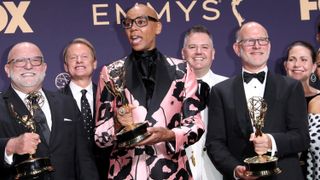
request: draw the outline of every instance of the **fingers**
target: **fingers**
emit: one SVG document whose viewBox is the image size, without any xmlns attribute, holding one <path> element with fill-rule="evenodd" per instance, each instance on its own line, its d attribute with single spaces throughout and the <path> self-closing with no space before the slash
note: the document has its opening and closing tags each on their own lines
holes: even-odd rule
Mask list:
<svg viewBox="0 0 320 180">
<path fill-rule="evenodd" d="M 246 175 L 248 174 L 248 171 L 247 171 L 245 166 L 241 166 L 240 165 L 236 166 L 236 167 L 234 171 L 236 177 L 241 179 L 248 180 L 254 180 L 258 178 L 259 177 L 251 176 Z"/>
<path fill-rule="evenodd" d="M 250 141 L 252 141 L 254 145 L 255 151 L 258 155 L 262 155 L 266 153 L 267 153 L 267 152 L 269 148 L 269 141 L 270 141 L 268 136 L 266 134 L 262 134 L 262 136 L 257 136 L 257 137 L 253 134 L 251 134 L 250 139 Z"/>
<path fill-rule="evenodd" d="M 42 141 L 40 141 L 40 137 L 38 134 L 34 133 L 25 133 L 15 138 L 15 153 L 18 154 L 22 155 L 23 154 L 33 154 L 36 152 L 38 144 Z"/>
</svg>

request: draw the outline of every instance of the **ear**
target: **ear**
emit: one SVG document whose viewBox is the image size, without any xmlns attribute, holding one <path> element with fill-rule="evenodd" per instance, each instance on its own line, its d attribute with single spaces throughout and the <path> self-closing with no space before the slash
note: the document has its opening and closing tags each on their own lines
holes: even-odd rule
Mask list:
<svg viewBox="0 0 320 180">
<path fill-rule="evenodd" d="M 212 48 L 212 62 L 215 58 L 215 50 L 216 49 Z"/>
<path fill-rule="evenodd" d="M 10 67 L 9 66 L 11 65 L 7 64 L 4 66 L 4 69 L 6 73 L 8 78 L 10 78 Z"/>
<path fill-rule="evenodd" d="M 93 64 L 94 66 L 94 71 L 97 67 L 97 60 L 95 59 Z"/>
<path fill-rule="evenodd" d="M 283 61 L 283 65 L 286 72 L 286 75 L 288 70 L 287 67 L 287 61 Z"/>
<path fill-rule="evenodd" d="M 181 51 L 181 55 L 182 59 L 186 60 L 185 57 L 184 52 L 184 48 L 182 48 Z"/>
<path fill-rule="evenodd" d="M 162 23 L 161 22 L 157 22 L 156 31 L 156 35 L 159 35 L 161 33 L 162 29 Z"/>
<path fill-rule="evenodd" d="M 315 62 L 312 67 L 312 73 L 315 73 L 317 66 L 317 64 Z"/>
<path fill-rule="evenodd" d="M 66 62 L 64 62 L 64 68 L 65 72 L 69 72 L 68 69 L 68 64 L 67 66 Z"/>
<path fill-rule="evenodd" d="M 234 51 L 237 55 L 238 56 L 240 57 L 240 46 L 236 41 L 233 45 L 233 49 Z"/>
</svg>

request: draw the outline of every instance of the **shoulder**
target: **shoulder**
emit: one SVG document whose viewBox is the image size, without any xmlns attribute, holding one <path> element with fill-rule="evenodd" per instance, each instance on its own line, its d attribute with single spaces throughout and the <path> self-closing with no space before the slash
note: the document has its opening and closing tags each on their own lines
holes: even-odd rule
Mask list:
<svg viewBox="0 0 320 180">
<path fill-rule="evenodd" d="M 269 76 L 268 74 L 268 78 L 271 78 L 267 80 L 267 83 L 270 83 L 274 88 L 278 88 L 280 90 L 286 90 L 293 91 L 297 89 L 297 88 L 302 90 L 303 92 L 302 84 L 300 83 L 301 82 L 290 77 L 279 74 L 273 74 L 271 72 Z"/>
<path fill-rule="evenodd" d="M 73 101 L 73 97 L 65 94 L 63 94 L 60 92 L 59 91 L 55 92 L 47 90 L 44 90 L 44 92 L 46 96 L 49 101 L 54 99 L 56 101 L 62 101 L 66 103 L 68 103 L 68 101 L 74 102 Z"/>
<path fill-rule="evenodd" d="M 319 114 L 320 112 L 320 95 L 318 95 L 313 98 L 312 99 L 309 103 L 308 106 L 308 112 L 311 113 Z"/>
</svg>

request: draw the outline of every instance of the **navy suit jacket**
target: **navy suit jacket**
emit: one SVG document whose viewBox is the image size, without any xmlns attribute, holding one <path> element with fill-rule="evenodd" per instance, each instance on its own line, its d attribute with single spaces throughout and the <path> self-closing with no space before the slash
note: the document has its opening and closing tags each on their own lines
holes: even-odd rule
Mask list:
<svg viewBox="0 0 320 180">
<path fill-rule="evenodd" d="M 238 165 L 244 165 L 243 160 L 248 157 L 256 156 L 253 145 L 249 140 L 250 135 L 253 131 L 247 108 L 246 99 L 243 84 L 242 76 L 239 75 L 214 86 L 210 95 L 208 130 L 206 144 L 209 156 L 219 171 L 224 175 L 224 179 L 233 179 L 233 170 Z M 278 165 L 282 171 L 279 175 L 266 178 L 264 179 L 302 180 L 303 178 L 298 158 L 298 153 L 307 149 L 309 145 L 309 137 L 307 119 L 306 103 L 302 86 L 298 81 L 279 75 L 272 74 L 268 71 L 264 97 L 268 107 L 262 132 L 270 134 L 274 137 L 277 147 L 277 157 L 279 158 Z"/>
<path fill-rule="evenodd" d="M 48 100 L 52 117 L 52 126 L 50 136 L 50 144 L 46 143 L 41 132 L 37 131 L 41 138 L 41 142 L 38 146 L 34 157 L 49 157 L 53 166 L 56 170 L 50 175 L 53 180 L 67 180 L 80 179 L 89 180 L 98 179 L 98 175 L 96 167 L 94 163 L 93 157 L 89 150 L 89 146 L 86 142 L 80 113 L 75 102 L 71 97 L 63 95 L 59 93 L 55 93 L 43 90 Z M 13 104 L 15 111 L 20 115 L 27 115 L 29 112 L 23 102 L 12 88 L 10 87 L 7 92 L 3 93 L 3 96 L 0 100 L 0 110 L 1 114 L 0 119 L 0 138 L 9 138 L 19 136 L 28 130 L 22 125 L 18 123 L 18 120 L 11 115 L 8 110 L 8 104 Z M 14 155 L 14 162 L 12 166 L 8 166 L 5 168 L 1 168 L 1 179 L 11 179 L 14 175 L 14 165 L 28 158 L 28 155 Z"/>
</svg>

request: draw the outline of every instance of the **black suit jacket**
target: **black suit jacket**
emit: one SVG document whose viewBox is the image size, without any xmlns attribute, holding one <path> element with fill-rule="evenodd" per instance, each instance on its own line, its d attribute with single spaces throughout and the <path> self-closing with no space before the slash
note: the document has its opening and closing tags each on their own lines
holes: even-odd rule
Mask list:
<svg viewBox="0 0 320 180">
<path fill-rule="evenodd" d="M 224 179 L 233 179 L 233 171 L 236 166 L 242 164 L 245 158 L 255 156 L 253 144 L 249 142 L 249 138 L 253 130 L 248 113 L 246 99 L 243 84 L 242 76 L 240 75 L 223 82 L 213 87 L 210 95 L 208 131 L 206 144 L 209 156 L 219 171 L 224 175 Z M 265 124 L 262 132 L 270 134 L 274 137 L 277 147 L 277 156 L 279 160 L 278 164 L 282 171 L 278 176 L 268 177 L 269 179 L 298 180 L 303 179 L 297 153 L 307 149 L 309 145 L 309 138 L 306 107 L 302 86 L 298 81 L 279 75 L 274 75 L 268 72 L 265 92 L 263 98 L 266 100 L 268 108 L 265 118 Z"/>
<path fill-rule="evenodd" d="M 109 167 L 109 157 L 111 152 L 111 148 L 101 148 L 97 146 L 93 138 L 93 142 L 89 142 L 89 146 L 90 146 L 95 158 L 95 161 L 98 169 L 99 175 L 101 180 L 103 180 L 107 179 L 107 175 Z M 94 100 L 93 109 L 93 116 L 95 120 L 96 108 L 96 97 L 97 85 L 93 83 L 93 96 Z M 69 84 L 63 88 L 59 90 L 60 93 L 73 97 L 73 95 Z M 95 127 L 95 122 L 94 120 L 92 126 Z"/>
<path fill-rule="evenodd" d="M 52 117 L 52 126 L 50 136 L 50 142 L 48 145 L 41 134 L 42 133 L 37 131 L 41 138 L 41 143 L 38 145 L 35 157 L 49 157 L 53 166 L 54 166 L 55 170 L 51 175 L 51 179 L 58 180 L 88 179 L 98 179 L 98 175 L 96 167 L 94 163 L 93 157 L 89 150 L 89 148 L 84 135 L 83 127 L 80 113 L 73 99 L 67 96 L 57 93 L 50 92 L 44 90 L 46 97 L 48 100 Z M 9 103 L 13 104 L 15 110 L 18 114 L 23 115 L 30 114 L 23 102 L 12 88 L 10 87 L 8 91 L 3 94 L 3 98 L 0 99 L 0 112 L 2 113 L 0 117 L 0 138 L 8 138 L 18 136 L 27 131 L 25 127 L 18 123 L 17 119 L 11 116 L 7 108 Z M 28 155 L 14 155 L 14 162 L 12 166 L 7 166 L 6 168 L 1 170 L 1 179 L 11 179 L 14 175 L 14 165 L 28 158 Z M 80 169 L 79 173 L 76 169 Z"/>
<path fill-rule="evenodd" d="M 73 95 L 70 87 L 68 83 L 64 88 L 60 89 L 59 92 L 66 95 L 74 97 L 73 96 Z M 95 120 L 95 113 L 96 113 L 95 111 L 96 107 L 95 109 L 96 103 L 95 104 L 96 100 L 96 97 L 97 85 L 93 83 L 93 99 L 94 97 L 93 102 L 94 102 L 93 107 L 93 117 Z"/>
</svg>

